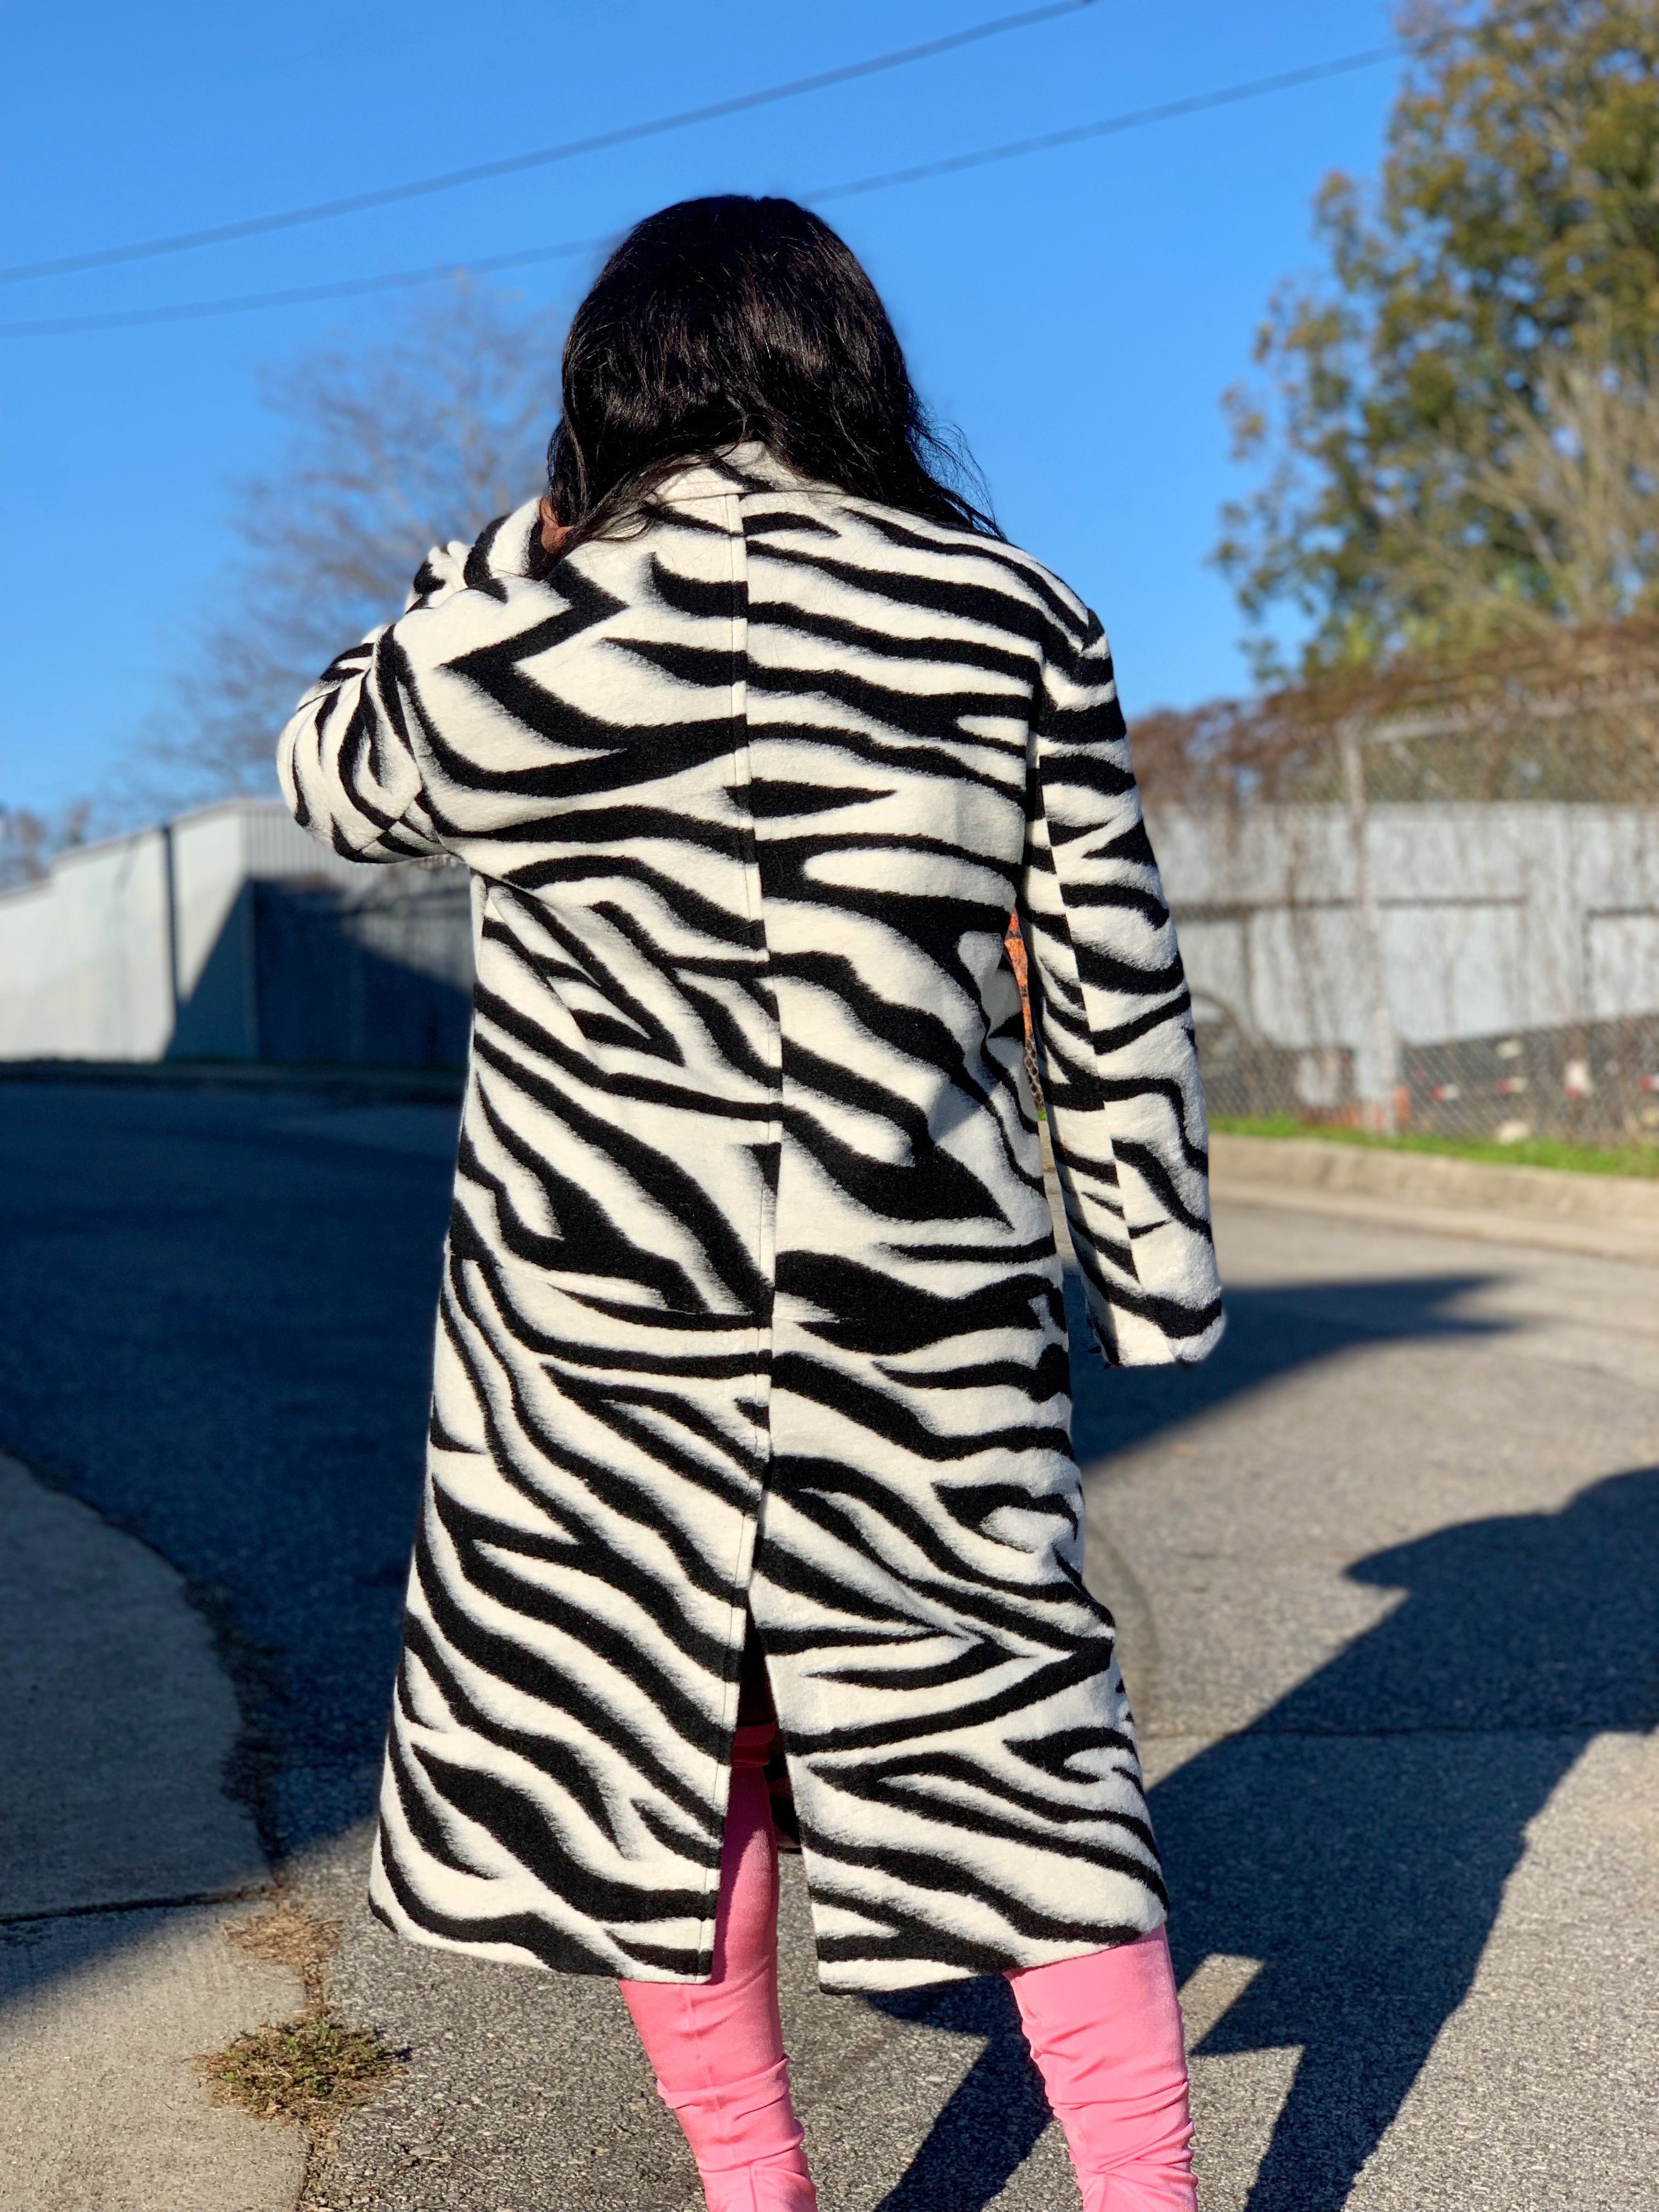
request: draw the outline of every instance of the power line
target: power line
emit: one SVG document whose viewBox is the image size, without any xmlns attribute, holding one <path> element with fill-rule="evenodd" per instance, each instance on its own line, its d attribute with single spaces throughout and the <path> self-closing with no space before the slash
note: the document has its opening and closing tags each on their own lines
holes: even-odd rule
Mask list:
<svg viewBox="0 0 1659 2212">
<path fill-rule="evenodd" d="M 799 196 L 807 204 L 823 204 L 1009 161 L 1295 88 L 1376 65 L 1403 51 L 1397 43 L 1045 134 L 814 189 Z M 219 317 L 259 309 L 319 302 L 416 286 L 471 273 L 489 273 L 599 251 L 613 243 L 617 233 L 382 275 L 269 292 L 105 313 L 0 325 L 0 339 L 69 335 Z"/>
<path fill-rule="evenodd" d="M 1353 72 L 1398 56 L 1404 49 L 1396 42 L 1335 60 L 1045 134 L 823 188 L 800 197 L 808 204 L 817 204 L 954 173 L 1135 129 Z"/>
<path fill-rule="evenodd" d="M 319 222 L 564 161 L 752 110 L 927 60 L 986 40 L 1030 27 L 1091 6 L 1094 0 L 1051 0 L 1049 3 L 796 80 L 574 140 L 395 185 L 236 222 L 64 257 L 0 268 L 0 283 L 10 284 L 162 256 Z"/>
<path fill-rule="evenodd" d="M 507 270 L 598 252 L 616 244 L 620 232 L 605 235 L 380 275 L 230 297 L 77 317 L 0 325 L 0 338 L 63 335 L 141 327 L 151 325 L 218 318 L 255 310 L 328 301 Z"/>
</svg>

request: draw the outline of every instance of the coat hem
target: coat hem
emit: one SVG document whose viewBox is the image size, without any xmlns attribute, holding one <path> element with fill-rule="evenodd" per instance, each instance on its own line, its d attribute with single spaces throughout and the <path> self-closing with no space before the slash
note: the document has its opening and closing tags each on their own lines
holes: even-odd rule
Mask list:
<svg viewBox="0 0 1659 2212">
<path fill-rule="evenodd" d="M 1109 1950 L 1141 1939 L 1167 1923 L 1167 1910 L 1154 1899 L 1150 1914 L 1068 1941 L 1018 1948 L 1018 1954 L 966 1955 L 955 1961 L 916 1959 L 862 1962 L 817 1960 L 817 1988 L 827 1996 L 878 1996 L 1012 1973 Z M 676 1973 L 634 1961 L 609 1960 L 591 1953 L 552 1961 L 514 1945 L 466 1941 L 424 1929 L 388 1905 L 377 1893 L 381 1872 L 377 1862 L 367 1897 L 371 1914 L 398 1940 L 414 1946 L 538 1972 L 693 1986 L 707 1985 L 712 1978 L 712 1960 L 705 1953 L 701 1973 Z"/>
</svg>

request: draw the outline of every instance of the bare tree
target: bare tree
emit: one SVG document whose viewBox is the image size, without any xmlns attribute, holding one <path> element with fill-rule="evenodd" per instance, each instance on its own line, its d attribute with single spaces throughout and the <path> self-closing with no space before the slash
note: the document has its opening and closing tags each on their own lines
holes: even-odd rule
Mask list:
<svg viewBox="0 0 1659 2212">
<path fill-rule="evenodd" d="M 89 802 L 76 799 L 49 814 L 0 804 L 0 891 L 21 888 L 45 878 L 56 854 L 86 842 L 92 811 Z"/>
<path fill-rule="evenodd" d="M 229 566 L 223 611 L 204 630 L 121 778 L 123 811 L 173 808 L 234 793 L 274 791 L 274 737 L 301 692 L 343 645 L 398 610 L 422 555 L 434 542 L 473 536 L 488 520 L 532 495 L 541 479 L 541 456 L 559 409 L 559 327 L 550 314 L 524 310 L 507 296 L 461 282 L 441 301 L 410 312 L 368 349 L 323 348 L 266 380 L 264 399 L 289 426 L 289 442 L 276 469 L 234 488 L 233 521 L 240 551 Z"/>
</svg>

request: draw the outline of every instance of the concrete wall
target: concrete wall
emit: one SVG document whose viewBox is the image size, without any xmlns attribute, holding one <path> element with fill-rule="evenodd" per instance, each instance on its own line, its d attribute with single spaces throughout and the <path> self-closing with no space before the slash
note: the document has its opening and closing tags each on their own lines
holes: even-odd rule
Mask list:
<svg viewBox="0 0 1659 2212">
<path fill-rule="evenodd" d="M 163 1055 L 173 1030 L 173 1004 L 167 956 L 167 847 L 159 834 L 150 832 L 65 857 L 42 883 L 0 896 L 0 1056 L 155 1060 Z"/>
<path fill-rule="evenodd" d="M 1401 1044 L 1424 1044 L 1659 1012 L 1659 808 L 1519 804 L 1373 806 L 1368 817 L 1367 846 L 1390 1014 Z M 1347 812 L 1340 806 L 1242 806 L 1233 811 L 1162 810 L 1152 829 L 1200 1015 L 1225 1021 L 1248 1041 L 1304 1050 L 1344 1047 L 1354 1054 L 1358 1090 L 1368 1091 L 1373 1039 L 1356 892 L 1355 848 Z"/>
<path fill-rule="evenodd" d="M 368 867 L 335 857 L 298 828 L 279 802 L 239 799 L 205 808 L 170 823 L 61 857 L 45 882 L 0 896 L 0 1058 L 150 1061 L 172 1058 L 247 1060 L 270 1055 L 264 1041 L 274 1027 L 316 1050 L 279 1056 L 355 1059 L 409 1054 L 425 1065 L 439 1046 L 401 1043 L 432 1030 L 429 1008 L 405 1009 L 390 1042 L 362 1013 L 364 949 L 386 969 L 378 999 L 394 998 L 404 969 L 436 985 L 444 1058 L 455 1060 L 452 1002 L 470 985 L 470 933 L 463 882 L 433 884 L 430 871 Z M 309 970 L 287 956 L 298 928 L 309 949 Z M 284 996 L 304 1002 L 311 982 L 323 1017 L 280 1003 Z M 261 938 L 273 955 L 261 986 Z M 404 918 L 414 890 L 419 914 L 413 927 Z"/>
<path fill-rule="evenodd" d="M 471 947 L 464 880 L 458 871 L 369 867 L 338 860 L 300 830 L 276 801 L 234 800 L 60 860 L 46 882 L 0 896 L 0 1059 L 313 1058 L 450 1064 L 463 1056 Z M 1659 808 L 1516 805 L 1373 807 L 1366 834 L 1395 1034 L 1405 1047 L 1659 1012 Z M 1340 806 L 1243 806 L 1233 811 L 1161 810 L 1152 826 L 1201 1019 L 1223 1024 L 1247 1042 L 1309 1054 L 1334 1048 L 1352 1054 L 1357 1088 L 1366 1092 L 1373 1045 L 1349 818 Z"/>
</svg>

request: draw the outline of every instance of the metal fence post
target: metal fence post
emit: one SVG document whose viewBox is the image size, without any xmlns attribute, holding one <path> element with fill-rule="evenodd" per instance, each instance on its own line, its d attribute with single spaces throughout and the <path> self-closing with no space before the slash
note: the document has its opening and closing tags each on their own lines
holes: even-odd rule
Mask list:
<svg viewBox="0 0 1659 2212">
<path fill-rule="evenodd" d="M 1397 1124 L 1395 1097 L 1398 1073 L 1397 1043 L 1388 998 L 1388 975 L 1369 850 L 1369 814 L 1363 752 L 1367 731 L 1357 717 L 1346 716 L 1338 723 L 1336 733 L 1343 771 L 1352 852 L 1357 908 L 1379 1085 L 1378 1126 L 1383 1133 L 1395 1134 Z"/>
</svg>

